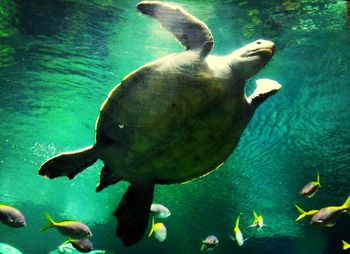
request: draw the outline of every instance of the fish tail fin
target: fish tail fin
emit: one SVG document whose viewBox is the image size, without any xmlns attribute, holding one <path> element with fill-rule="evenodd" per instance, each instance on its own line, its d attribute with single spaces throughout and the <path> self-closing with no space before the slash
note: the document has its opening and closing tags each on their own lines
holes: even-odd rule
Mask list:
<svg viewBox="0 0 350 254">
<path fill-rule="evenodd" d="M 237 216 L 234 230 L 235 231 L 239 229 L 240 216 L 243 214 L 241 213 Z"/>
<path fill-rule="evenodd" d="M 349 195 L 344 203 L 341 207 L 344 209 L 349 210 L 350 208 L 350 195 Z"/>
<path fill-rule="evenodd" d="M 342 239 L 343 246 L 343 250 L 345 250 L 350 249 L 350 244 L 343 240 Z"/>
<path fill-rule="evenodd" d="M 295 206 L 300 213 L 301 213 L 295 221 L 299 221 L 300 220 L 306 216 L 306 213 L 302 208 L 295 204 Z"/>
<path fill-rule="evenodd" d="M 71 243 L 74 241 L 77 241 L 74 239 L 69 237 L 69 238 L 62 243 L 62 244 L 66 244 Z"/>
<path fill-rule="evenodd" d="M 254 218 L 252 225 L 253 226 L 257 224 L 258 223 L 258 219 L 259 217 L 255 210 L 253 210 L 253 214 Z"/>
<path fill-rule="evenodd" d="M 49 229 L 56 226 L 57 224 L 50 215 L 46 212 L 44 213 L 46 214 L 44 214 L 47 220 L 48 220 L 48 224 L 39 230 L 41 231 L 41 232 Z"/>
<path fill-rule="evenodd" d="M 154 221 L 154 216 L 152 219 L 152 224 L 150 232 L 148 236 L 149 238 L 151 236 L 155 229 L 155 228 L 154 224 L 155 226 Z"/>
<path fill-rule="evenodd" d="M 253 214 L 255 221 L 258 217 L 258 216 L 255 210 L 253 210 Z"/>
<path fill-rule="evenodd" d="M 317 173 L 317 182 L 319 186 L 320 187 L 321 187 L 320 180 L 320 175 L 318 171 Z"/>
<path fill-rule="evenodd" d="M 300 214 L 302 215 L 299 215 L 295 221 L 299 221 L 300 220 L 306 216 L 305 214 Z"/>
</svg>

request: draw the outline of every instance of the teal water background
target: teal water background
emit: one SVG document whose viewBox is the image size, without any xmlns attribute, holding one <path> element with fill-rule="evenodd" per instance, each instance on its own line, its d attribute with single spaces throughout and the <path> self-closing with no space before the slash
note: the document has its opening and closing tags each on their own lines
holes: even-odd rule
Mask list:
<svg viewBox="0 0 350 254">
<path fill-rule="evenodd" d="M 261 38 L 274 41 L 277 49 L 274 59 L 254 78 L 271 78 L 283 84 L 282 90 L 263 104 L 257 111 L 241 138 L 239 145 L 221 168 L 204 178 L 182 185 L 156 186 L 154 201 L 166 205 L 173 214 L 164 221 L 168 231 L 167 241 L 160 243 L 153 238 L 143 240 L 133 247 L 125 248 L 115 236 L 116 220 L 112 215 L 128 185 L 123 183 L 112 186 L 100 193 L 94 193 L 102 163 L 98 163 L 86 170 L 71 181 L 65 178 L 50 180 L 38 176 L 37 171 L 42 162 L 57 153 L 81 148 L 94 143 L 94 127 L 100 106 L 112 88 L 127 74 L 142 65 L 165 55 L 183 50 L 173 37 L 153 20 L 138 14 L 135 8 L 137 1 L 102 1 L 54 0 L 42 1 L 0 0 L 0 126 L 0 203 L 12 204 L 26 215 L 28 227 L 15 230 L 0 223 L 0 242 L 8 243 L 29 254 L 49 253 L 66 239 L 56 231 L 38 232 L 45 223 L 44 212 L 48 212 L 56 219 L 78 219 L 89 225 L 94 235 L 92 241 L 96 249 L 114 250 L 118 253 L 199 254 L 201 240 L 211 234 L 217 235 L 221 243 L 212 253 L 300 254 L 341 253 L 341 239 L 350 241 L 350 216 L 343 215 L 334 228 L 321 228 L 309 226 L 307 218 L 295 224 L 298 213 L 294 206 L 295 202 L 307 210 L 342 204 L 350 192 L 349 186 L 350 144 L 350 32 L 348 2 L 342 0 L 228 1 L 177 1 L 186 9 L 202 20 L 210 27 L 215 39 L 213 54 L 226 54 L 250 42 Z M 302 198 L 298 193 L 304 184 L 315 179 L 318 171 L 321 176 L 321 190 L 311 199 Z M 250 237 L 241 248 L 227 237 L 232 234 L 235 218 L 242 211 L 241 228 L 244 236 Z M 263 215 L 268 227 L 259 232 L 247 227 L 252 221 L 252 209 Z M 247 93 L 253 89 L 253 80 L 248 83 Z"/>
</svg>

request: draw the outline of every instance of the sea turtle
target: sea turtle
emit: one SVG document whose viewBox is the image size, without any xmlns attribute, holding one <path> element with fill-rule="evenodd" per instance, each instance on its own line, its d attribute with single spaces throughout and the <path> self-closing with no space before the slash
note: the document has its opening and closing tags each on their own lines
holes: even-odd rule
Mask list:
<svg viewBox="0 0 350 254">
<path fill-rule="evenodd" d="M 270 80 L 258 80 L 256 89 L 250 97 L 246 97 L 244 90 L 246 81 L 260 71 L 269 61 L 274 53 L 274 43 L 266 40 L 257 40 L 225 56 L 216 56 L 210 55 L 214 42 L 212 34 L 204 23 L 176 5 L 157 1 L 142 1 L 137 6 L 138 11 L 159 21 L 162 26 L 172 33 L 187 50 L 169 55 L 145 65 L 126 76 L 110 93 L 101 107 L 96 126 L 96 143 L 81 150 L 60 154 L 48 160 L 41 165 L 39 174 L 51 178 L 66 176 L 70 179 L 100 159 L 105 164 L 100 174 L 100 182 L 96 190 L 100 191 L 109 185 L 114 184 L 122 180 L 128 181 L 130 185 L 114 214 L 118 219 L 117 234 L 128 247 L 142 238 L 147 227 L 150 208 L 155 184 L 165 184 L 182 183 L 205 175 L 222 164 L 235 148 L 244 129 L 259 105 L 267 98 L 279 90 L 280 86 L 277 82 Z"/>
</svg>

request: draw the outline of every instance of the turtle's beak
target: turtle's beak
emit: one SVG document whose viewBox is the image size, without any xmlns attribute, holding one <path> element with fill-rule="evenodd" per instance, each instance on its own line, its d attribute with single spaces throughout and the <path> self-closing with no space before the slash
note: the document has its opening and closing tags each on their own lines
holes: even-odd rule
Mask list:
<svg viewBox="0 0 350 254">
<path fill-rule="evenodd" d="M 273 55 L 275 51 L 275 46 L 273 42 L 265 42 L 267 41 L 261 42 L 257 41 L 255 44 L 256 46 L 257 47 L 251 50 L 247 53 L 247 56 L 261 56 L 267 58 L 271 58 Z"/>
<path fill-rule="evenodd" d="M 274 52 L 275 47 L 273 46 L 271 47 L 264 48 L 260 50 L 259 51 L 259 52 L 263 57 L 270 58 L 272 57 L 275 51 Z"/>
<path fill-rule="evenodd" d="M 263 56 L 264 54 L 269 57 L 272 57 L 275 51 L 275 46 L 273 42 L 272 45 L 269 45 L 264 48 L 261 49 L 262 51 Z"/>
</svg>

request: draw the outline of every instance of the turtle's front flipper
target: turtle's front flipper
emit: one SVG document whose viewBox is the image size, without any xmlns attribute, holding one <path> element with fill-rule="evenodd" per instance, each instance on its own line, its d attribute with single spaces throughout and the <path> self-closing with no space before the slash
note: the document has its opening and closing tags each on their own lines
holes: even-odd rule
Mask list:
<svg viewBox="0 0 350 254">
<path fill-rule="evenodd" d="M 190 14 L 180 7 L 175 5 L 158 1 L 142 1 L 137 5 L 137 9 L 143 14 L 147 15 L 158 20 L 164 28 L 165 28 L 174 35 L 179 42 L 188 50 L 195 50 L 197 49 L 202 50 L 202 55 L 205 56 L 209 54 L 212 49 L 214 44 L 214 40 L 212 35 L 208 27 L 201 21 L 195 17 Z"/>
<path fill-rule="evenodd" d="M 273 80 L 267 79 L 258 79 L 260 80 L 256 80 L 256 88 L 252 94 L 252 95 L 247 98 L 247 102 L 251 105 L 252 109 L 254 110 L 269 97 L 277 92 L 282 86 L 277 82 Z"/>
<path fill-rule="evenodd" d="M 143 236 L 146 230 L 148 223 L 150 208 L 153 198 L 154 184 L 150 184 L 148 185 L 131 185 L 123 197 L 117 209 L 114 214 L 118 219 L 117 236 L 121 238 L 125 246 L 130 246 L 138 242 Z"/>
<path fill-rule="evenodd" d="M 39 170 L 39 175 L 45 176 L 50 178 L 54 178 L 62 176 L 66 176 L 70 179 L 73 179 L 75 175 L 79 173 L 96 162 L 97 158 L 96 147 L 94 146 L 90 146 L 76 151 L 66 153 L 62 153 L 44 162 L 41 166 Z"/>
</svg>

